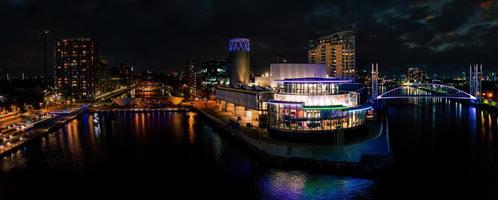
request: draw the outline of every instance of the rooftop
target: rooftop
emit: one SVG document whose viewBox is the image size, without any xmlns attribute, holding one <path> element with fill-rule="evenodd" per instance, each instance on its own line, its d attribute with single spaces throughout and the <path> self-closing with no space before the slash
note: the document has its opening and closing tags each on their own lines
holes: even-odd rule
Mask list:
<svg viewBox="0 0 498 200">
<path fill-rule="evenodd" d="M 319 78 L 313 77 L 315 78 L 292 78 L 281 80 L 275 80 L 275 82 L 282 83 L 353 83 L 353 81 L 352 79 L 344 78 Z"/>
<path fill-rule="evenodd" d="M 344 31 L 338 32 L 318 38 L 318 40 L 324 40 L 331 39 L 335 37 L 344 37 L 354 35 L 354 32 L 349 30 L 348 31 Z"/>
<path fill-rule="evenodd" d="M 272 89 L 268 87 L 250 86 L 237 84 L 238 85 L 230 85 L 218 87 L 217 89 L 225 90 L 234 91 L 245 93 L 249 93 L 253 94 L 269 92 L 273 92 L 273 90 Z"/>
</svg>

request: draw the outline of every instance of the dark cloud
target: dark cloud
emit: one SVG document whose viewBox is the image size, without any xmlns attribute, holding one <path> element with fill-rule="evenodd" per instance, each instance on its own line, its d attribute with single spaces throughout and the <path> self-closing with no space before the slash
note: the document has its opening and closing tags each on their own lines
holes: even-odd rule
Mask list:
<svg viewBox="0 0 498 200">
<path fill-rule="evenodd" d="M 249 37 L 252 41 L 252 66 L 257 71 L 262 71 L 275 55 L 285 55 L 293 62 L 306 62 L 306 50 L 309 40 L 321 36 L 346 29 L 354 29 L 357 33 L 357 56 L 359 68 L 366 68 L 369 62 L 377 61 L 381 63 L 385 71 L 403 71 L 408 64 L 425 64 L 435 71 L 448 71 L 448 69 L 464 69 L 477 58 L 489 66 L 496 66 L 496 60 L 498 37 L 498 6 L 496 1 L 460 0 L 419 0 L 411 1 L 393 0 L 377 1 L 373 0 L 339 1 L 312 0 L 308 1 L 287 0 L 267 1 L 243 0 L 183 0 L 173 1 L 151 0 L 89 0 L 83 1 L 51 0 L 0 0 L 0 67 L 12 73 L 26 72 L 32 74 L 42 74 L 42 42 L 39 34 L 45 26 L 51 30 L 50 41 L 52 45 L 58 38 L 86 36 L 94 38 L 98 43 L 101 56 L 108 57 L 113 63 L 124 62 L 133 65 L 140 69 L 146 68 L 161 71 L 179 71 L 189 57 L 198 60 L 226 57 L 227 39 L 231 37 Z"/>
</svg>

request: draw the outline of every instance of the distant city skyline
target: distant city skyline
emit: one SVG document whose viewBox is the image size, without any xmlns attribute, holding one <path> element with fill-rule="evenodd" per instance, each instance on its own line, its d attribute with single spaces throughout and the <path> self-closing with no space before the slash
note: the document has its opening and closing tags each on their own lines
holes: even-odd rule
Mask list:
<svg viewBox="0 0 498 200">
<path fill-rule="evenodd" d="M 485 66 L 484 73 L 491 71 L 496 67 L 498 24 L 496 16 L 498 5 L 497 1 L 472 1 L 458 0 L 401 2 L 392 0 L 379 3 L 368 1 L 347 2 L 343 1 L 324 2 L 320 1 L 293 2 L 283 1 L 203 1 L 199 2 L 183 1 L 95 1 L 75 2 L 70 5 L 64 1 L 7 0 L 0 2 L 0 27 L 2 31 L 0 55 L 0 68 L 12 75 L 24 73 L 29 77 L 43 74 L 43 49 L 44 41 L 41 35 L 45 28 L 49 29 L 49 72 L 53 72 L 53 49 L 57 40 L 66 37 L 89 37 L 98 42 L 101 55 L 109 59 L 111 63 L 124 63 L 137 67 L 138 71 L 149 69 L 160 72 L 181 71 L 188 58 L 200 62 L 212 59 L 228 58 L 228 39 L 234 37 L 247 37 L 252 41 L 251 69 L 257 72 L 264 72 L 277 55 L 284 55 L 290 63 L 307 62 L 307 48 L 310 40 L 338 31 L 351 30 L 356 32 L 357 70 L 368 69 L 371 62 L 379 63 L 379 73 L 403 73 L 410 65 L 419 64 L 426 65 L 429 73 L 459 73 L 467 70 L 469 64 L 480 62 Z"/>
</svg>

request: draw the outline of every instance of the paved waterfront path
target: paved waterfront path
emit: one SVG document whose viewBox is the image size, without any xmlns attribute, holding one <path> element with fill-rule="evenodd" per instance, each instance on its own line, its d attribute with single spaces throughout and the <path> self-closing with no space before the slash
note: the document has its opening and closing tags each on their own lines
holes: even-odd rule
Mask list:
<svg viewBox="0 0 498 200">
<path fill-rule="evenodd" d="M 379 120 L 367 121 L 366 127 L 369 133 L 367 138 L 346 144 L 335 144 L 327 143 L 323 144 L 291 142 L 273 139 L 265 129 L 243 127 L 237 128 L 229 126 L 229 121 L 232 116 L 230 114 L 213 110 L 201 110 L 199 111 L 219 124 L 228 128 L 230 133 L 250 145 L 273 156 L 284 158 L 292 158 L 334 162 L 360 163 L 364 155 L 390 155 L 388 144 L 387 130 L 384 126 L 384 120 Z"/>
</svg>

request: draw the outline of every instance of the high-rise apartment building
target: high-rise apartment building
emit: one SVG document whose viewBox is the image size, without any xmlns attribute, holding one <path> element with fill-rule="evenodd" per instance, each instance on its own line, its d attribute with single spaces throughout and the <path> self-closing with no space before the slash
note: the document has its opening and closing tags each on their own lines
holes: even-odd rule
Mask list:
<svg viewBox="0 0 498 200">
<path fill-rule="evenodd" d="M 62 39 L 57 42 L 55 49 L 55 85 L 58 92 L 63 98 L 81 100 L 94 98 L 95 94 L 96 74 L 97 53 L 96 42 L 88 38 L 72 38 L 68 39 Z"/>
<path fill-rule="evenodd" d="M 330 35 L 324 36 L 310 42 L 310 47 L 308 51 L 308 58 L 310 63 L 321 64 L 326 64 L 329 76 L 334 77 L 355 77 L 355 37 L 353 31 L 341 31 L 343 32 L 334 33 Z"/>
</svg>

